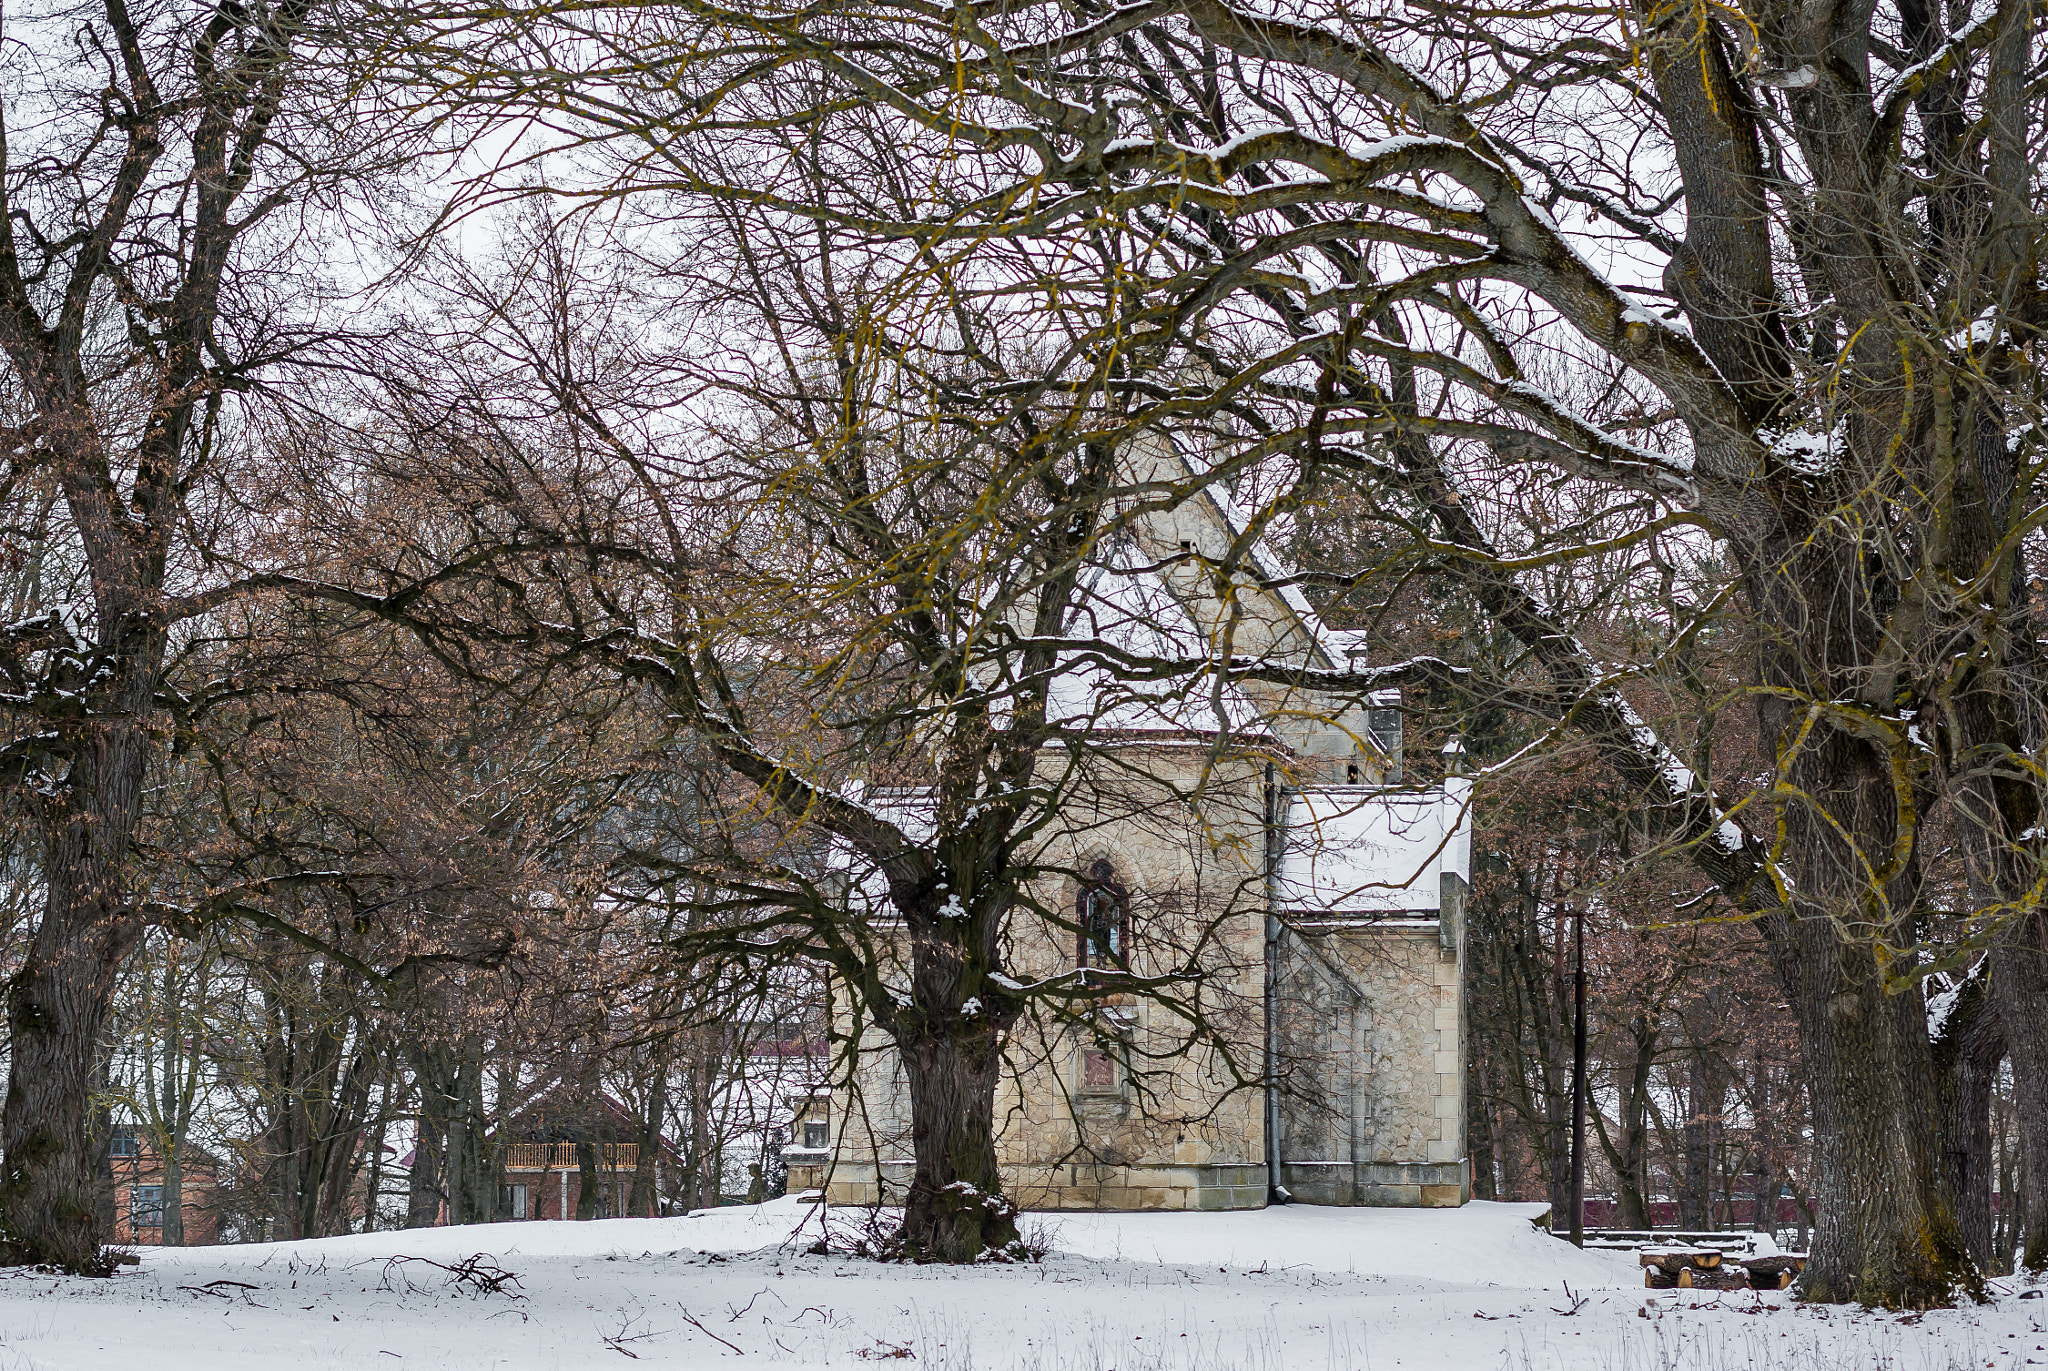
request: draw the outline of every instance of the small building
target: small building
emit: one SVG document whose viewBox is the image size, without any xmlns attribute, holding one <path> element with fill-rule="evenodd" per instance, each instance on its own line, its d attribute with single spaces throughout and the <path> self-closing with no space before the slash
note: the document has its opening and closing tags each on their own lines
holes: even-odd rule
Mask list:
<svg viewBox="0 0 2048 1371">
<path fill-rule="evenodd" d="M 1025 1209 L 1231 1209 L 1288 1199 L 1340 1205 L 1461 1206 L 1472 1194 L 1465 1138 L 1463 910 L 1470 868 L 1470 789 L 1454 742 L 1426 784 L 1404 777 L 1399 691 L 1364 699 L 1319 695 L 1312 681 L 1370 658 L 1365 634 L 1326 627 L 1284 569 L 1232 516 L 1229 492 L 1212 491 L 1135 520 L 1129 538 L 1104 548 L 1065 637 L 1108 646 L 1075 654 L 1051 686 L 1048 711 L 1087 741 L 1049 744 L 1044 767 L 1061 785 L 1058 815 L 1035 841 L 1036 877 L 1006 932 L 1005 971 L 1021 981 L 1085 986 L 1097 966 L 1138 977 L 1185 977 L 1198 964 L 1203 1030 L 1152 997 L 1107 992 L 1012 1030 L 995 1110 L 1004 1191 Z M 834 1087 L 790 1097 L 789 1188 L 845 1205 L 900 1201 L 913 1173 L 908 1086 L 892 1043 L 872 1027 L 853 1024 L 843 998 L 834 1008 L 855 1060 L 831 1063 Z M 901 928 L 878 870 L 844 842 L 827 859 L 853 918 L 885 943 Z M 1186 684 L 1118 679 L 1101 661 L 1205 661 L 1218 644 L 1284 671 Z M 856 798 L 920 842 L 937 823 L 931 791 L 867 787 Z M 1144 455 L 1154 489 L 1189 480 L 1190 470 L 1163 447 Z M 1241 557 L 1249 570 L 1222 596 L 1215 570 Z"/>
<path fill-rule="evenodd" d="M 631 1203 L 634 1179 L 640 1165 L 640 1123 L 624 1105 L 606 1094 L 587 1100 L 559 1088 L 541 1095 L 501 1126 L 492 1140 L 503 1163 L 498 1215 L 508 1221 L 577 1219 L 583 1193 L 583 1170 L 579 1156 L 579 1141 L 588 1145 L 597 1178 L 595 1217 L 654 1217 L 660 1215 L 659 1178 L 664 1166 L 673 1174 L 681 1160 L 665 1138 L 654 1161 L 656 1181 L 636 1213 Z"/>
<path fill-rule="evenodd" d="M 114 1202 L 113 1244 L 121 1246 L 156 1246 L 164 1242 L 164 1221 L 168 1204 L 164 1159 L 153 1131 L 132 1125 L 116 1125 L 109 1140 L 109 1160 Z M 178 1201 L 185 1245 L 211 1245 L 219 1240 L 218 1192 L 220 1165 L 213 1157 L 189 1145 L 181 1151 Z"/>
</svg>

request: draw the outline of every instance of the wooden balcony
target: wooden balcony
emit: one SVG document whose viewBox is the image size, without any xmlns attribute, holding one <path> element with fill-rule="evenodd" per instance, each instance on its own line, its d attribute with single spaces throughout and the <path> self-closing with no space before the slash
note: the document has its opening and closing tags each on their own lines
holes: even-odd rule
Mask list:
<svg viewBox="0 0 2048 1371">
<path fill-rule="evenodd" d="M 578 1166 L 575 1143 L 515 1143 L 505 1146 L 504 1169 L 509 1172 L 549 1171 L 557 1169 L 576 1170 Z M 600 1143 L 595 1146 L 599 1172 L 629 1172 L 637 1167 L 638 1145 L 630 1143 Z"/>
</svg>

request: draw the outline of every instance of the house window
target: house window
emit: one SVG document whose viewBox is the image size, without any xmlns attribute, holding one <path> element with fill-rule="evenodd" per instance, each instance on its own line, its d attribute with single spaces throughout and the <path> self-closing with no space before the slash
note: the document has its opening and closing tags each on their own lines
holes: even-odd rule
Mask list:
<svg viewBox="0 0 2048 1371">
<path fill-rule="evenodd" d="M 135 1157 L 139 1155 L 139 1141 L 137 1129 L 131 1126 L 118 1126 L 113 1129 L 110 1144 L 110 1155 L 114 1157 Z"/>
<path fill-rule="evenodd" d="M 1115 1059 L 1107 1052 L 1089 1047 L 1081 1052 L 1082 1077 L 1081 1086 L 1085 1092 L 1104 1092 L 1115 1091 L 1118 1087 Z"/>
<path fill-rule="evenodd" d="M 509 1219 L 524 1220 L 531 1217 L 529 1194 L 529 1187 L 524 1184 L 512 1184 L 501 1187 L 501 1210 Z"/>
<path fill-rule="evenodd" d="M 1076 910 L 1078 930 L 1078 966 L 1123 969 L 1127 964 L 1130 937 L 1129 891 L 1117 880 L 1114 865 L 1105 859 L 1097 859 L 1089 869 L 1088 878 L 1077 895 Z"/>
<path fill-rule="evenodd" d="M 803 1126 L 804 1148 L 814 1150 L 824 1150 L 829 1144 L 829 1125 L 824 1122 L 807 1121 Z"/>
<path fill-rule="evenodd" d="M 164 1205 L 163 1186 L 130 1186 L 130 1224 L 133 1229 L 158 1228 L 163 1227 Z"/>
</svg>

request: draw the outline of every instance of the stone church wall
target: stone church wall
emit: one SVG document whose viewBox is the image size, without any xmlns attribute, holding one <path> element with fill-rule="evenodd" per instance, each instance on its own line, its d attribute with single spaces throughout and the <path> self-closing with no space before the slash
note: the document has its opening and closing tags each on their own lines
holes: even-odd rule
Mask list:
<svg viewBox="0 0 2048 1371">
<path fill-rule="evenodd" d="M 1463 1012 L 1458 948 L 1433 919 L 1391 919 L 1288 934 L 1277 1002 L 1282 1078 L 1281 1151 L 1283 1183 L 1296 1198 L 1314 1203 L 1395 1206 L 1457 1206 L 1471 1198 L 1464 1140 Z"/>
<path fill-rule="evenodd" d="M 998 1150 L 1006 1192 L 1027 1209 L 1205 1209 L 1259 1207 L 1267 1198 L 1262 1092 L 1242 1082 L 1258 1077 L 1263 1047 L 1264 757 L 1214 757 L 1202 744 L 1148 744 L 1119 748 L 1114 760 L 1074 789 L 1041 862 L 1059 871 L 1034 883 L 1031 893 L 1044 906 L 1071 917 L 1083 873 L 1097 857 L 1109 860 L 1131 892 L 1134 973 L 1155 976 L 1197 958 L 1207 972 L 1189 1015 L 1133 995 L 1107 995 L 1064 1022 L 1047 1016 L 1014 1029 L 997 1102 Z M 897 1199 L 912 1175 L 907 1087 L 886 1037 L 869 1031 L 864 1042 L 857 1090 L 836 1092 L 832 1133 L 836 1160 L 792 1171 L 792 1188 L 822 1187 L 832 1203 L 873 1203 L 878 1191 Z M 1075 966 L 1075 932 L 1019 912 L 1006 958 L 1012 976 L 1035 980 L 1069 973 Z M 1188 822 L 1191 794 L 1202 822 Z"/>
<path fill-rule="evenodd" d="M 1155 1001 L 1111 994 L 1071 1021 L 1026 1021 L 1013 1033 L 997 1102 L 998 1149 L 1006 1192 L 1027 1210 L 1260 1208 L 1268 1197 L 1264 1090 L 1252 1084 L 1263 1068 L 1265 910 L 1263 761 L 1243 757 L 1206 772 L 1201 748 L 1148 746 L 1143 757 L 1122 753 L 1116 775 L 1077 789 L 1044 861 L 1064 873 L 1044 878 L 1031 893 L 1049 909 L 1072 911 L 1082 871 L 1099 856 L 1111 860 L 1132 894 L 1134 972 L 1157 974 L 1202 948 L 1204 1026 L 1221 1044 L 1190 1043 L 1189 1024 Z M 1302 1202 L 1347 1205 L 1457 1206 L 1470 1198 L 1463 1132 L 1463 1032 L 1457 898 L 1449 899 L 1450 937 L 1434 917 L 1331 922 L 1283 934 L 1274 1020 L 1284 1088 L 1280 1114 L 1283 1184 Z M 792 1168 L 792 1190 L 820 1188 L 835 1205 L 900 1200 L 912 1176 L 907 1081 L 885 1036 L 868 1033 L 853 1089 L 835 1091 L 829 1104 L 831 1149 Z M 1074 968 L 1074 932 L 1019 914 L 1005 960 L 1019 980 L 1055 977 Z M 1204 824 L 1187 823 L 1184 796 L 1200 789 Z"/>
</svg>

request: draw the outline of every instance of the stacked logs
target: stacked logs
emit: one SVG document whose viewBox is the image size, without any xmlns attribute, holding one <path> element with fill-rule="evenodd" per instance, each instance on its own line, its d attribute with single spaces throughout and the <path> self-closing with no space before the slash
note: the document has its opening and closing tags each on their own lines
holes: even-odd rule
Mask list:
<svg viewBox="0 0 2048 1371">
<path fill-rule="evenodd" d="M 1656 1289 L 1675 1288 L 1713 1290 L 1778 1290 L 1787 1288 L 1808 1260 L 1803 1256 L 1780 1255 L 1751 1258 L 1733 1257 L 1716 1248 L 1662 1248 L 1641 1251 L 1638 1258 L 1644 1270 L 1646 1287 Z"/>
</svg>

